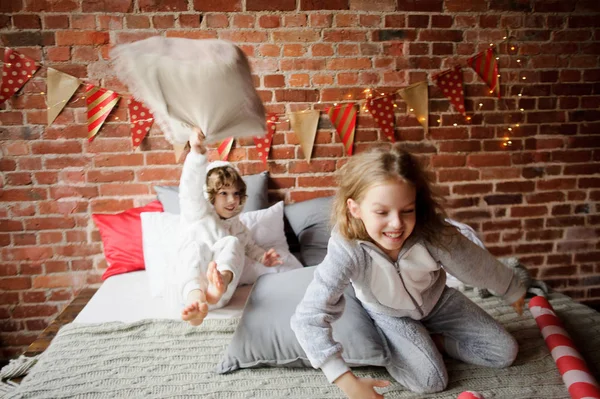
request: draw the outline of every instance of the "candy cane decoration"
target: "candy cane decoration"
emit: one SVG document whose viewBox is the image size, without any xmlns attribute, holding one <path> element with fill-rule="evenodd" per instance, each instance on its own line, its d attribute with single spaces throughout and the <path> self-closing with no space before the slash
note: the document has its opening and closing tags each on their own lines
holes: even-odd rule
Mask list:
<svg viewBox="0 0 600 399">
<path fill-rule="evenodd" d="M 562 323 L 547 300 L 543 297 L 537 296 L 530 300 L 529 304 L 529 308 L 541 332 L 554 360 L 572 399 L 600 399 L 600 387 L 590 372 L 583 358 L 577 350 L 572 340 L 569 336 Z"/>
<path fill-rule="evenodd" d="M 484 399 L 484 398 L 480 393 L 472 391 L 464 391 L 458 395 L 456 399 Z"/>
</svg>

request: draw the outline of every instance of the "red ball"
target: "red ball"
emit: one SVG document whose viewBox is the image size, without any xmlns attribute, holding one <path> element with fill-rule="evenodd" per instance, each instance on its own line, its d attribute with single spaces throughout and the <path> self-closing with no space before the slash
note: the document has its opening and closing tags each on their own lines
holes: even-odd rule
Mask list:
<svg viewBox="0 0 600 399">
<path fill-rule="evenodd" d="M 456 399 L 484 399 L 484 398 L 480 393 L 471 391 L 466 391 L 459 394 Z"/>
</svg>

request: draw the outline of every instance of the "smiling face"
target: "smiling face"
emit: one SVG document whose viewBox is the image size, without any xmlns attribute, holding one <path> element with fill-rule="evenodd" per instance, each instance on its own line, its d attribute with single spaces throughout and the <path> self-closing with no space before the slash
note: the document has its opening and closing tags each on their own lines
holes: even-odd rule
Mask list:
<svg viewBox="0 0 600 399">
<path fill-rule="evenodd" d="M 241 210 L 241 194 L 238 188 L 234 186 L 227 185 L 220 188 L 215 195 L 213 205 L 215 210 L 220 217 L 224 219 L 228 219 L 238 214 Z"/>
<path fill-rule="evenodd" d="M 359 203 L 350 198 L 346 202 L 351 215 L 363 222 L 365 229 L 371 240 L 395 262 L 404 243 L 415 228 L 416 220 L 416 191 L 414 185 L 401 179 L 393 179 L 380 184 L 373 185 L 366 190 L 363 200 Z"/>
</svg>

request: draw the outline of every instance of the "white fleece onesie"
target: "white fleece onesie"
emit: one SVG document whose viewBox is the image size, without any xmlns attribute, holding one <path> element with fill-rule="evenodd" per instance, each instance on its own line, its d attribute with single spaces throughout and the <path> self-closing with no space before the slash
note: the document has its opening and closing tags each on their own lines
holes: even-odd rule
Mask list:
<svg viewBox="0 0 600 399">
<path fill-rule="evenodd" d="M 217 263 L 217 269 L 221 272 L 228 270 L 233 273 L 233 278 L 220 301 L 214 305 L 210 305 L 209 309 L 219 308 L 227 304 L 231 298 L 237 286 L 244 266 L 245 254 L 255 260 L 260 262 L 266 251 L 255 244 L 247 227 L 239 220 L 239 216 L 235 216 L 229 219 L 222 219 L 216 212 L 213 206 L 206 197 L 204 191 L 207 173 L 211 168 L 226 165 L 222 162 L 208 163 L 205 155 L 191 151 L 187 156 L 184 164 L 180 181 L 179 192 L 181 214 L 180 219 L 180 243 L 176 258 L 175 270 L 176 274 L 176 284 L 180 302 L 184 303 L 190 291 L 197 289 L 201 289 L 205 291 L 208 285 L 206 274 L 209 262 L 213 260 Z"/>
</svg>

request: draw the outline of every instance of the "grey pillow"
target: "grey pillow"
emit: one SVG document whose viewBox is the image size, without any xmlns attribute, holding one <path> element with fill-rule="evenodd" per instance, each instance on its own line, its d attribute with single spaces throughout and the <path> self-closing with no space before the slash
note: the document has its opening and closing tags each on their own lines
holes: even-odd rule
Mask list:
<svg viewBox="0 0 600 399">
<path fill-rule="evenodd" d="M 284 213 L 300 244 L 300 260 L 306 266 L 318 265 L 324 258 L 327 252 L 327 246 L 331 232 L 331 226 L 329 221 L 332 207 L 333 197 L 323 197 L 297 203 L 286 205 L 284 209 Z"/>
<path fill-rule="evenodd" d="M 268 172 L 262 172 L 258 174 L 242 176 L 247 186 L 247 199 L 242 212 L 254 211 L 268 208 Z M 179 193 L 179 186 L 154 186 L 158 199 L 162 204 L 165 212 L 180 214 Z"/>
<path fill-rule="evenodd" d="M 240 369 L 266 366 L 277 367 L 312 367 L 290 326 L 290 320 L 308 285 L 312 279 L 315 267 L 307 267 L 282 273 L 263 275 L 255 283 L 231 342 L 224 356 L 215 370 L 219 373 L 226 373 Z M 369 316 L 359 303 L 351 287 L 345 292 L 346 304 L 344 314 L 332 325 L 334 339 L 342 344 L 344 349 L 342 356 L 350 366 L 384 366 L 387 362 L 386 352 L 380 335 Z"/>
</svg>

